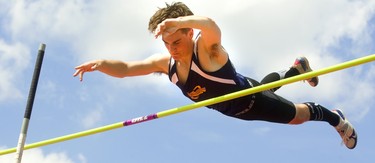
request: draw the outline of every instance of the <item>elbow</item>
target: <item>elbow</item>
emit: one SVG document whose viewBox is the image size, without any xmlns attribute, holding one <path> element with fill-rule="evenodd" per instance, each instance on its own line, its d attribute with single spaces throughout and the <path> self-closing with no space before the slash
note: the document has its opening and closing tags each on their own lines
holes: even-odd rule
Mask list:
<svg viewBox="0 0 375 163">
<path fill-rule="evenodd" d="M 127 77 L 127 75 L 121 74 L 117 75 L 111 75 L 114 77 L 119 78 L 123 78 Z"/>
<path fill-rule="evenodd" d="M 204 30 L 209 33 L 215 33 L 212 35 L 219 36 L 220 38 L 221 34 L 221 31 L 218 25 L 215 20 L 212 20 L 214 19 L 208 17 L 204 17 L 205 22 L 203 28 L 202 26 L 202 30 Z"/>
<path fill-rule="evenodd" d="M 206 18 L 207 25 L 212 27 L 219 28 L 215 20 L 211 19 L 213 18 L 206 17 L 205 20 Z"/>
</svg>

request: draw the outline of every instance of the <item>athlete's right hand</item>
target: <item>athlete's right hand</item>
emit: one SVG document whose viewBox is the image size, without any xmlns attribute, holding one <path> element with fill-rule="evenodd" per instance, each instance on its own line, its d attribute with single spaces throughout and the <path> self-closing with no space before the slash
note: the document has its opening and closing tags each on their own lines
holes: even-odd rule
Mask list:
<svg viewBox="0 0 375 163">
<path fill-rule="evenodd" d="M 79 80 L 82 81 L 83 81 L 83 74 L 86 72 L 91 72 L 97 70 L 98 66 L 99 66 L 99 62 L 97 61 L 89 61 L 91 62 L 87 62 L 80 65 L 76 67 L 75 68 L 76 72 L 73 75 L 75 78 L 78 74 L 79 76 Z"/>
<path fill-rule="evenodd" d="M 180 27 L 179 28 L 179 24 L 181 20 L 181 18 L 169 18 L 171 19 L 167 19 L 160 23 L 158 25 L 154 32 L 155 39 L 156 38 L 158 38 L 161 34 L 164 37 L 174 34 Z"/>
</svg>

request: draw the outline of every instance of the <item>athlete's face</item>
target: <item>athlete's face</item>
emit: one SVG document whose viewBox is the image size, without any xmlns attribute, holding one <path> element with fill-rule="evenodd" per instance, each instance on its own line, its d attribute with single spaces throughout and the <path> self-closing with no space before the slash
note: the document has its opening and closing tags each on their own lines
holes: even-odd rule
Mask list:
<svg viewBox="0 0 375 163">
<path fill-rule="evenodd" d="M 191 30 L 187 33 L 183 33 L 182 30 L 179 30 L 174 33 L 170 35 L 166 36 L 162 36 L 162 39 L 166 48 L 167 48 L 170 54 L 173 59 L 178 60 L 182 59 L 184 57 L 189 55 L 189 53 L 192 53 L 192 48 L 193 48 L 192 44 L 193 30 Z"/>
</svg>

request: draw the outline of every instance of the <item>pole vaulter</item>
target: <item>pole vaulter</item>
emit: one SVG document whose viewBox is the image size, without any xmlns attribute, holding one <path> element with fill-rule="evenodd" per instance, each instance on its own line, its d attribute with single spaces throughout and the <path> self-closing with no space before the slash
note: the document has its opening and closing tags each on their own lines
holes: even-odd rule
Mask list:
<svg viewBox="0 0 375 163">
<path fill-rule="evenodd" d="M 375 53 L 367 56 L 352 60 L 328 67 L 318 70 L 309 72 L 292 77 L 270 83 L 258 86 L 251 88 L 228 94 L 213 98 L 191 104 L 159 112 L 145 116 L 135 118 L 121 122 L 116 123 L 105 126 L 83 131 L 72 134 L 54 138 L 45 140 L 38 142 L 26 145 L 25 149 L 35 148 L 48 145 L 65 141 L 99 133 L 111 130 L 144 122 L 184 112 L 206 106 L 230 100 L 263 91 L 267 90 L 288 84 L 318 76 L 349 68 L 374 61 L 375 61 Z M 15 152 L 17 148 L 11 148 L 4 150 L 0 151 L 0 155 L 3 155 Z"/>
</svg>

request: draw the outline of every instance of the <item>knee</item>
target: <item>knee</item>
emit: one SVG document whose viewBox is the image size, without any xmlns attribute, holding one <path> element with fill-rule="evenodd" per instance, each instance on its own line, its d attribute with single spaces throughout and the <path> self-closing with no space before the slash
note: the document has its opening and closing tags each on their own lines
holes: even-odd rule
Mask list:
<svg viewBox="0 0 375 163">
<path fill-rule="evenodd" d="M 309 121 L 310 117 L 310 114 L 308 106 L 304 104 L 295 104 L 296 112 L 294 119 L 290 122 L 288 123 L 291 124 L 301 124 L 307 121 Z"/>
</svg>

